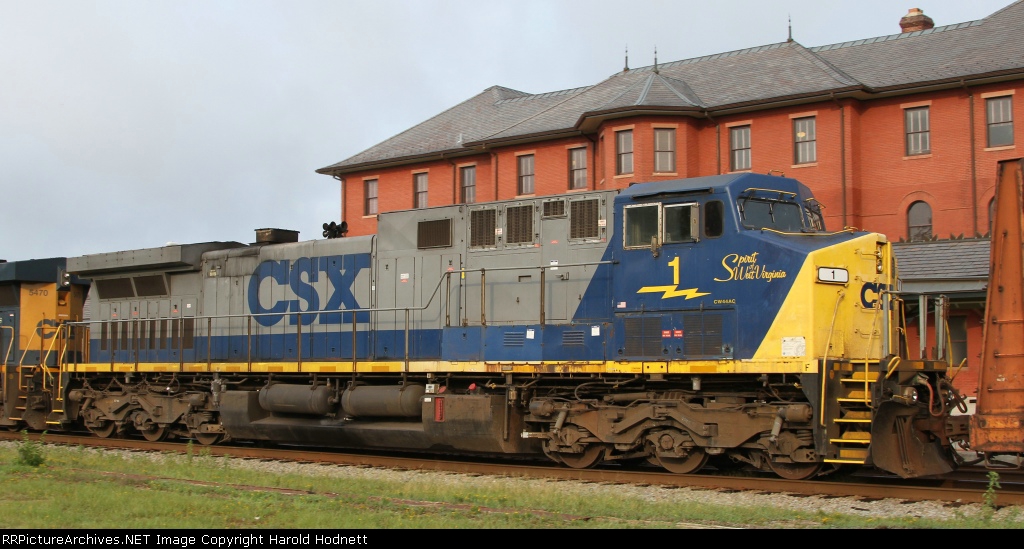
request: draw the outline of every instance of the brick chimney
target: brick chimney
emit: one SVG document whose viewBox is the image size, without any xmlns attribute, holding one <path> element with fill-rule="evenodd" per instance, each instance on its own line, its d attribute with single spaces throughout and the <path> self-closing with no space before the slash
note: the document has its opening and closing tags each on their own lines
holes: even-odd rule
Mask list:
<svg viewBox="0 0 1024 549">
<path fill-rule="evenodd" d="M 908 12 L 900 21 L 900 26 L 903 33 L 932 29 L 934 27 L 934 23 L 932 19 L 924 14 L 919 8 L 911 8 Z"/>
</svg>

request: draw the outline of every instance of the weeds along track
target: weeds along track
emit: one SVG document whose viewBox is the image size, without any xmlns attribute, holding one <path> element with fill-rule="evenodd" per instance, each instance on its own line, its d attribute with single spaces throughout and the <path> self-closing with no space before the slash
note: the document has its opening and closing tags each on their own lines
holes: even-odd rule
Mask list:
<svg viewBox="0 0 1024 549">
<path fill-rule="evenodd" d="M 996 469 L 999 488 L 994 488 L 989 469 L 976 466 L 966 467 L 947 476 L 912 480 L 868 472 L 839 476 L 833 475 L 800 482 L 764 476 L 745 470 L 709 470 L 700 474 L 674 474 L 644 466 L 573 469 L 554 464 L 460 458 L 443 458 L 436 455 L 357 453 L 277 446 L 233 445 L 204 446 L 175 441 L 151 442 L 140 439 L 66 435 L 0 432 L 0 441 L 18 441 L 29 440 L 47 444 L 115 449 L 138 452 L 159 452 L 188 453 L 295 464 L 304 463 L 474 475 L 486 475 L 510 478 L 539 479 L 597 484 L 685 488 L 733 493 L 783 494 L 800 497 L 854 498 L 863 501 L 890 499 L 905 502 L 943 502 L 950 506 L 990 501 L 994 493 L 1000 506 L 1024 506 L 1024 475 L 1018 468 Z"/>
</svg>

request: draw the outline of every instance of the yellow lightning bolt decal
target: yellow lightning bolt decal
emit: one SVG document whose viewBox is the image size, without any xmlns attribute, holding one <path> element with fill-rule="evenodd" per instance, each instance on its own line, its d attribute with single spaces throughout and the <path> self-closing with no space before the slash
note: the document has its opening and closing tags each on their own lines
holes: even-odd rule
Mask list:
<svg viewBox="0 0 1024 549">
<path fill-rule="evenodd" d="M 678 289 L 680 276 L 680 258 L 677 256 L 666 265 L 673 268 L 673 286 L 666 285 L 662 286 L 648 286 L 640 288 L 637 293 L 656 293 L 663 292 L 662 300 L 670 298 L 683 296 L 688 300 L 694 298 L 709 295 L 709 292 L 699 292 L 698 288 L 682 289 Z"/>
<path fill-rule="evenodd" d="M 709 295 L 709 292 L 699 292 L 698 288 L 678 289 L 678 286 L 649 286 L 639 289 L 637 293 L 654 293 L 663 292 L 662 299 L 684 296 L 687 300 L 698 297 Z"/>
</svg>

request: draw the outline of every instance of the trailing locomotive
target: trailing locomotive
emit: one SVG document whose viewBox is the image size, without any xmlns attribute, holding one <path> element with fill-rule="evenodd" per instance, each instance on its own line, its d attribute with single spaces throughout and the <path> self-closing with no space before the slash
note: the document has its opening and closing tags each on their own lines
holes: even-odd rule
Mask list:
<svg viewBox="0 0 1024 549">
<path fill-rule="evenodd" d="M 967 418 L 950 414 L 962 401 L 946 378 L 946 362 L 908 359 L 902 345 L 896 262 L 884 235 L 848 230 L 826 232 L 818 205 L 807 187 L 791 178 L 753 174 L 734 174 L 632 185 L 625 189 L 380 213 L 377 235 L 300 242 L 293 231 L 258 229 L 256 243 L 212 242 L 68 258 L 67 270 L 90 281 L 90 320 L 62 323 L 68 341 L 88 341 L 82 353 L 63 353 L 59 382 L 48 385 L 47 424 L 86 428 L 100 437 L 137 433 L 152 441 L 175 435 L 210 444 L 226 439 L 341 447 L 546 457 L 577 469 L 613 461 L 646 461 L 672 472 L 693 473 L 715 455 L 789 478 L 807 478 L 842 465 L 872 465 L 907 478 L 949 472 L 958 464 L 953 444 L 967 438 Z"/>
<path fill-rule="evenodd" d="M 61 426 L 60 389 L 60 365 L 68 359 L 78 361 L 85 346 L 84 340 L 74 340 L 69 330 L 61 328 L 64 323 L 82 320 L 82 310 L 89 283 L 67 272 L 65 258 L 48 258 L 14 262 L 0 261 L 0 384 L 0 426 L 16 429 L 23 425 L 37 431 Z"/>
</svg>

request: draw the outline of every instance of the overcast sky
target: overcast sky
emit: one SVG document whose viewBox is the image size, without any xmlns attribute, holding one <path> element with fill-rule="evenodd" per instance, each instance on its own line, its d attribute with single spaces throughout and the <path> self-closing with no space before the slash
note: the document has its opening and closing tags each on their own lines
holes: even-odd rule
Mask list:
<svg viewBox="0 0 1024 549">
<path fill-rule="evenodd" d="M 161 246 L 169 242 L 254 241 L 256 228 L 299 230 L 301 240 L 320 239 L 324 221 L 339 221 L 339 183 L 314 171 L 347 158 L 497 84 L 533 94 L 595 84 L 622 69 L 627 47 L 630 67 L 653 65 L 655 48 L 661 63 L 786 41 L 790 18 L 794 40 L 808 47 L 899 33 L 899 20 L 911 8 L 920 8 L 939 26 L 981 19 L 1013 2 L 1009 0 L 715 0 L 535 0 L 289 0 L 0 0 L 0 259 L 15 260 L 88 254 Z"/>
</svg>

